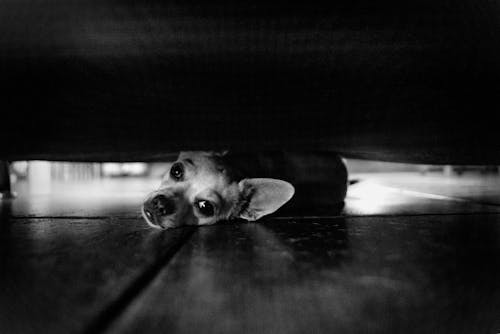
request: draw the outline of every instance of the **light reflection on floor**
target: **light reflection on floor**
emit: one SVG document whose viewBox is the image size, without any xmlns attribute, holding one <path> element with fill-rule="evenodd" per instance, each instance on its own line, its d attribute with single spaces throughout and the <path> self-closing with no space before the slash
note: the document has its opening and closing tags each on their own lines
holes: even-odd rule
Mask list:
<svg viewBox="0 0 500 334">
<path fill-rule="evenodd" d="M 430 214 L 453 213 L 489 212 L 498 212 L 499 208 L 494 201 L 500 199 L 500 177 L 496 175 L 489 175 L 471 174 L 463 176 L 444 176 L 440 173 L 373 173 L 369 174 L 358 174 L 350 176 L 360 182 L 349 187 L 344 214 L 349 215 L 380 215 L 403 214 Z M 488 201 L 484 201 L 487 196 Z"/>
</svg>

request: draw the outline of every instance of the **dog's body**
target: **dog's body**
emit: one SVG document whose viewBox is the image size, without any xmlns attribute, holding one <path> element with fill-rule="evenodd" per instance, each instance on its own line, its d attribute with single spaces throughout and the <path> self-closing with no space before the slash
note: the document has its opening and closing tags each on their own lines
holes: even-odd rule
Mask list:
<svg viewBox="0 0 500 334">
<path fill-rule="evenodd" d="M 209 225 L 218 221 L 238 218 L 253 221 L 274 212 L 290 200 L 296 194 L 295 202 L 302 203 L 298 206 L 306 207 L 319 196 L 311 196 L 311 189 L 324 188 L 331 189 L 325 195 L 320 192 L 320 200 L 324 201 L 323 195 L 327 196 L 329 204 L 337 205 L 344 202 L 347 186 L 347 172 L 341 159 L 336 154 L 314 153 L 290 153 L 276 152 L 253 154 L 238 154 L 195 151 L 196 152 L 181 152 L 179 156 L 163 179 L 160 188 L 149 195 L 143 205 L 142 214 L 150 226 L 158 228 L 170 228 L 185 225 Z M 295 188 L 301 190 L 295 193 Z"/>
</svg>

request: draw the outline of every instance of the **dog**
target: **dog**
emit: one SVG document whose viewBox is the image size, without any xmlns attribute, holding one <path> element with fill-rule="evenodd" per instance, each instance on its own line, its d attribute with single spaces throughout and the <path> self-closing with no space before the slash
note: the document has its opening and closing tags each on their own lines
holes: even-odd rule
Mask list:
<svg viewBox="0 0 500 334">
<path fill-rule="evenodd" d="M 167 229 L 187 225 L 209 225 L 222 221 L 241 219 L 248 221 L 255 221 L 276 211 L 292 199 L 295 193 L 294 182 L 302 186 L 307 183 L 314 193 L 318 182 L 325 185 L 325 170 L 334 171 L 333 184 L 329 174 L 330 180 L 326 180 L 326 184 L 332 184 L 335 191 L 328 194 L 330 202 L 343 203 L 347 187 L 347 172 L 341 159 L 336 155 L 323 156 L 316 154 L 292 154 L 280 152 L 270 152 L 266 154 L 237 154 L 226 152 L 198 151 L 181 152 L 161 181 L 160 188 L 148 195 L 142 206 L 142 214 L 147 223 L 154 228 Z M 301 196 L 302 200 L 313 198 L 305 192 Z"/>
</svg>

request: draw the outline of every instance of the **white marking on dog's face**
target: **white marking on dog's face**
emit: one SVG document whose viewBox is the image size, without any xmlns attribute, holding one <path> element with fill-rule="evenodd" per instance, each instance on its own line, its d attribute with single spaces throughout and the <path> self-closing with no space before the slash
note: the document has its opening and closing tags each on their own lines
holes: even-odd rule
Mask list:
<svg viewBox="0 0 500 334">
<path fill-rule="evenodd" d="M 231 180 L 224 165 L 218 160 L 217 155 L 209 152 L 182 152 L 177 161 L 173 163 L 170 169 L 165 175 L 159 189 L 150 194 L 143 204 L 142 213 L 149 225 L 156 228 L 170 228 L 185 225 L 208 225 L 230 217 L 239 199 L 239 191 L 237 182 Z"/>
</svg>

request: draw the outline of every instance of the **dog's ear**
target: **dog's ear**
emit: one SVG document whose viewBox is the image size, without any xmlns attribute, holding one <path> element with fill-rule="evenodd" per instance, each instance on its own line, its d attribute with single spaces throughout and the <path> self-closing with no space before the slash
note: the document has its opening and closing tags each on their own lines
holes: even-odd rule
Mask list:
<svg viewBox="0 0 500 334">
<path fill-rule="evenodd" d="M 266 215 L 273 213 L 293 197 L 295 190 L 292 184 L 282 180 L 266 178 L 253 178 L 249 179 L 244 179 L 238 183 L 241 197 L 245 204 L 242 211 L 239 215 L 239 217 L 249 221 L 255 221 Z"/>
</svg>

